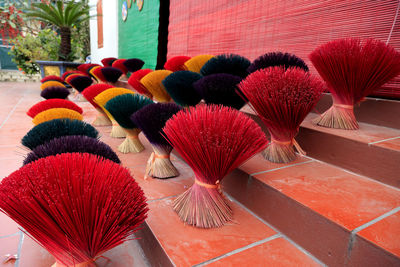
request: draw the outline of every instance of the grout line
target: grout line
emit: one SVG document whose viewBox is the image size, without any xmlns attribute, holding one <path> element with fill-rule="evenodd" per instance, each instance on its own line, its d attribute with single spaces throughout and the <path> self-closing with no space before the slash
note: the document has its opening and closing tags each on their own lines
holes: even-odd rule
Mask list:
<svg viewBox="0 0 400 267">
<path fill-rule="evenodd" d="M 13 108 L 9 113 L 2 123 L 1 122 L 0 127 L 1 129 L 4 125 L 15 111 L 17 107 L 22 101 L 24 96 L 22 96 L 20 100 L 17 102 Z"/>
<path fill-rule="evenodd" d="M 351 231 L 352 234 L 356 234 L 360 231 L 363 230 L 368 227 L 390 216 L 400 211 L 400 207 L 398 207 L 394 209 L 388 212 L 387 212 L 380 216 L 358 227 Z"/>
<path fill-rule="evenodd" d="M 199 267 L 204 266 L 230 256 L 241 252 L 267 242 L 274 240 L 274 239 L 282 237 L 283 236 L 279 233 L 269 237 L 255 242 L 240 248 L 234 250 L 217 257 L 211 259 L 203 262 L 199 264 L 193 265 L 193 267 Z"/>
<path fill-rule="evenodd" d="M 160 201 L 171 198 L 179 196 L 177 195 L 171 195 L 173 196 L 169 196 L 157 199 L 148 200 L 147 203 L 152 203 L 153 202 Z"/>
<path fill-rule="evenodd" d="M 21 256 L 22 246 L 24 241 L 25 235 L 21 230 L 20 232 L 21 238 L 19 243 L 18 246 L 17 254 L 18 256 L 14 266 L 17 267 L 19 267 L 19 263 Z"/>
<path fill-rule="evenodd" d="M 264 171 L 257 172 L 255 173 L 249 174 L 250 177 L 256 175 L 270 172 L 278 170 L 287 168 L 295 166 L 301 165 L 312 162 L 315 160 L 313 159 L 308 161 L 307 161 L 293 164 L 280 167 Z"/>
<path fill-rule="evenodd" d="M 2 236 L 0 236 L 0 239 L 5 238 L 6 238 L 18 235 L 20 232 L 18 231 L 19 232 L 15 232 L 15 233 Z"/>
<path fill-rule="evenodd" d="M 399 139 L 400 139 L 400 136 L 396 136 L 398 137 L 394 137 L 381 140 L 368 143 L 368 145 L 378 144 L 379 143 L 392 140 Z"/>
<path fill-rule="evenodd" d="M 302 252 L 308 256 L 313 260 L 322 266 L 328 266 L 322 262 L 309 252 L 300 246 L 281 232 L 276 228 L 267 222 L 262 218 L 256 214 L 230 195 L 225 192 L 224 193 L 228 198 L 230 200 L 238 205 L 253 216 L 272 229 L 276 232 L 280 234 L 282 238 L 283 238 L 300 250 Z"/>
</svg>

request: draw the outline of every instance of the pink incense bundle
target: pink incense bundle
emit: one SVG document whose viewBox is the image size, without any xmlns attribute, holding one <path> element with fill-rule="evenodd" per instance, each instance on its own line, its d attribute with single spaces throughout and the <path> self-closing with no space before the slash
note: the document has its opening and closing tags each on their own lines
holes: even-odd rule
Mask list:
<svg viewBox="0 0 400 267">
<path fill-rule="evenodd" d="M 262 155 L 271 162 L 280 163 L 286 163 L 294 160 L 296 156 L 293 146 L 295 146 L 299 153 L 305 154 L 294 139 L 298 132 L 300 124 L 316 104 L 320 98 L 325 87 L 320 79 L 311 75 L 302 69 L 298 68 L 269 67 L 269 68 L 257 70 L 251 74 L 239 84 L 240 90 L 248 100 L 250 105 L 266 125 L 271 135 L 271 143 Z"/>
<path fill-rule="evenodd" d="M 223 195 L 220 189 L 220 182 L 226 175 L 252 156 L 265 148 L 268 142 L 260 127 L 250 118 L 236 110 L 228 107 L 213 105 L 200 105 L 180 111 L 169 120 L 163 130 L 168 140 L 176 150 L 193 170 L 196 176 L 194 185 L 175 199 L 173 205 L 180 218 L 187 224 L 202 228 L 210 228 L 219 227 L 232 220 L 233 216 L 232 211 Z"/>
<path fill-rule="evenodd" d="M 130 174 L 129 170 L 114 162 L 95 155 L 84 153 L 68 153 L 39 159 L 21 168 L 2 180 L 0 186 L 0 210 L 22 227 L 24 231 L 56 258 L 56 266 L 95 266 L 95 261 L 105 252 L 117 246 L 130 239 L 132 235 L 144 221 L 148 210 L 145 197 L 141 189 Z"/>
<path fill-rule="evenodd" d="M 164 69 L 168 70 L 173 71 L 173 72 L 186 70 L 184 63 L 190 59 L 190 57 L 186 56 L 175 56 L 166 61 L 166 62 L 164 65 Z"/>
<path fill-rule="evenodd" d="M 86 99 L 96 109 L 98 113 L 95 120 L 91 123 L 95 126 L 111 126 L 112 124 L 111 120 L 109 119 L 107 115 L 103 110 L 94 100 L 95 97 L 104 91 L 108 89 L 113 88 L 113 86 L 107 84 L 103 84 L 101 83 L 99 84 L 95 84 L 88 87 L 82 92 L 82 94 Z"/>
<path fill-rule="evenodd" d="M 400 73 L 400 53 L 390 46 L 378 40 L 369 39 L 363 40 L 362 39 L 342 39 L 329 42 L 319 47 L 310 54 L 309 57 L 318 72 L 327 84 L 333 99 L 333 106 L 315 120 L 316 124 L 326 127 L 353 130 L 358 129 L 359 127 L 353 112 L 354 105 L 362 101 L 367 96 Z"/>
<path fill-rule="evenodd" d="M 64 108 L 73 110 L 81 114 L 83 113 L 83 110 L 77 105 L 71 101 L 63 99 L 49 99 L 40 102 L 34 105 L 27 111 L 27 115 L 33 118 L 38 114 L 43 111 L 54 108 Z"/>
<path fill-rule="evenodd" d="M 151 99 L 152 97 L 152 95 L 140 81 L 141 79 L 149 73 L 153 71 L 154 70 L 148 69 L 142 69 L 132 73 L 128 80 L 129 85 L 140 94 L 147 96 Z"/>
</svg>

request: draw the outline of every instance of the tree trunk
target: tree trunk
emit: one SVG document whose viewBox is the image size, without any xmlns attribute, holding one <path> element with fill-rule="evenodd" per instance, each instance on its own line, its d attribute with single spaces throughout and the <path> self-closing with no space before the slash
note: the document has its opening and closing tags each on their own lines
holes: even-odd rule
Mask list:
<svg viewBox="0 0 400 267">
<path fill-rule="evenodd" d="M 64 61 L 66 61 L 68 57 L 68 56 L 71 52 L 71 29 L 68 27 L 61 27 L 60 30 L 61 40 L 60 47 L 59 60 Z"/>
</svg>

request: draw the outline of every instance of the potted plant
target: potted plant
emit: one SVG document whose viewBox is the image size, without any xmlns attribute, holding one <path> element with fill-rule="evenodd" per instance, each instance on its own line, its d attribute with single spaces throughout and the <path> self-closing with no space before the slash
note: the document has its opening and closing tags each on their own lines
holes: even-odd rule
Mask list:
<svg viewBox="0 0 400 267">
<path fill-rule="evenodd" d="M 61 37 L 59 52 L 58 61 L 36 61 L 40 66 L 42 77 L 51 74 L 55 74 L 55 68 L 59 68 L 58 75 L 62 75 L 67 70 L 76 68 L 80 63 L 70 62 L 73 55 L 71 48 L 71 41 L 72 29 L 79 26 L 83 23 L 87 22 L 90 18 L 88 5 L 85 1 L 75 2 L 74 0 L 70 1 L 57 0 L 50 3 L 36 3 L 32 4 L 31 8 L 25 12 L 26 16 L 29 18 L 40 21 L 53 26 L 59 33 Z"/>
</svg>

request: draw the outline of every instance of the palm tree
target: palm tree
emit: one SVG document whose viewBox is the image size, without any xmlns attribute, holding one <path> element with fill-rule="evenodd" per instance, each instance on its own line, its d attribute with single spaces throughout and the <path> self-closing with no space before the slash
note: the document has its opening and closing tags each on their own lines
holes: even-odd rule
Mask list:
<svg viewBox="0 0 400 267">
<path fill-rule="evenodd" d="M 89 6 L 84 2 L 66 1 L 58 0 L 53 3 L 48 4 L 42 3 L 38 3 L 32 4 L 32 8 L 26 11 L 26 15 L 30 18 L 44 22 L 52 25 L 58 28 L 61 36 L 61 40 L 59 56 L 59 60 L 66 60 L 71 52 L 71 29 L 75 26 L 79 26 L 81 23 L 90 19 L 89 10 Z"/>
</svg>

